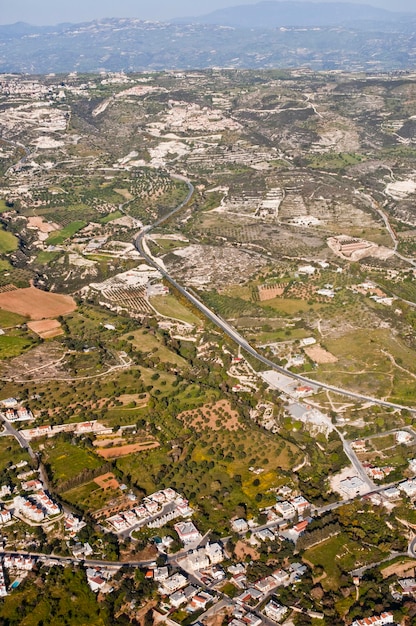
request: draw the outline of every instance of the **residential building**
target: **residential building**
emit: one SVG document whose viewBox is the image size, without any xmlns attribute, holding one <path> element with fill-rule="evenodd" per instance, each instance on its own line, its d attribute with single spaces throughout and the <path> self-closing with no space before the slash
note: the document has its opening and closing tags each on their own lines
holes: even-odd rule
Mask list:
<svg viewBox="0 0 416 626">
<path fill-rule="evenodd" d="M 38 491 L 43 489 L 43 485 L 41 481 L 36 479 L 37 480 L 33 480 L 27 481 L 22 483 L 22 489 L 26 491 Z"/>
<path fill-rule="evenodd" d="M 194 571 L 198 571 L 206 568 L 210 565 L 210 561 L 206 553 L 205 548 L 201 548 L 193 551 L 185 560 L 186 566 L 190 569 Z"/>
<path fill-rule="evenodd" d="M 276 587 L 277 585 L 276 579 L 272 576 L 268 576 L 268 577 L 262 579 L 256 582 L 254 586 L 257 589 L 263 594 L 265 594 L 269 593 L 272 589 Z"/>
<path fill-rule="evenodd" d="M 11 515 L 10 511 L 6 510 L 7 509 L 0 508 L 0 524 L 4 524 L 10 521 L 11 521 Z"/>
<path fill-rule="evenodd" d="M 232 530 L 238 533 L 242 533 L 247 532 L 248 528 L 248 525 L 246 520 L 242 518 L 238 518 L 240 519 L 233 520 L 231 523 Z"/>
<path fill-rule="evenodd" d="M 164 580 L 160 588 L 161 592 L 167 595 L 170 595 L 175 592 L 187 585 L 187 579 L 182 573 L 176 573 Z"/>
<path fill-rule="evenodd" d="M 416 479 L 410 479 L 403 482 L 398 485 L 398 488 L 402 491 L 409 497 L 414 497 L 416 494 Z"/>
<path fill-rule="evenodd" d="M 296 510 L 293 504 L 289 502 L 285 501 L 280 501 L 282 502 L 277 502 L 275 506 L 276 511 L 284 518 L 287 519 L 293 518 L 295 516 Z"/>
<path fill-rule="evenodd" d="M 186 603 L 187 599 L 183 591 L 179 590 L 170 595 L 169 599 L 170 605 L 176 608 L 177 608 L 182 604 Z"/>
<path fill-rule="evenodd" d="M 40 522 L 46 517 L 42 509 L 25 498 L 21 496 L 16 496 L 14 500 L 15 511 L 21 514 L 31 520 L 35 522 Z"/>
<path fill-rule="evenodd" d="M 188 521 L 189 522 L 180 522 L 175 524 L 174 528 L 178 534 L 179 538 L 185 546 L 195 542 L 202 539 L 202 536 L 197 529 L 193 523 Z"/>
<path fill-rule="evenodd" d="M 215 565 L 222 562 L 224 559 L 224 554 L 221 545 L 218 543 L 207 543 L 205 547 L 206 553 L 212 565 Z"/>
<path fill-rule="evenodd" d="M 7 592 L 5 581 L 4 572 L 2 565 L 0 563 L 0 597 L 4 597 L 8 595 Z"/>
<path fill-rule="evenodd" d="M 285 616 L 288 611 L 286 607 L 281 605 L 277 602 L 273 600 L 269 600 L 271 601 L 265 606 L 264 611 L 265 615 L 269 618 L 276 622 L 280 622 Z"/>
<path fill-rule="evenodd" d="M 283 585 L 287 582 L 289 581 L 289 575 L 285 570 L 281 569 L 275 571 L 272 575 L 275 579 L 278 585 Z"/>
<path fill-rule="evenodd" d="M 295 509 L 299 516 L 300 515 L 304 515 L 306 510 L 310 508 L 310 503 L 301 495 L 299 495 L 291 500 L 290 502 Z"/>
<path fill-rule="evenodd" d="M 270 529 L 266 528 L 265 529 L 258 531 L 254 533 L 256 537 L 257 538 L 261 541 L 271 541 L 275 539 L 275 535 L 274 534 Z"/>
<path fill-rule="evenodd" d="M 399 444 L 407 444 L 411 442 L 413 438 L 411 434 L 409 432 L 405 431 L 396 431 L 395 435 L 396 441 Z"/>
<path fill-rule="evenodd" d="M 19 555 L 13 556 L 9 555 L 5 555 L 3 560 L 3 564 L 5 568 L 10 569 L 22 570 L 27 571 L 31 571 L 35 562 L 28 556 Z"/>
<path fill-rule="evenodd" d="M 385 612 L 378 616 L 373 616 L 366 618 L 360 619 L 353 621 L 351 626 L 382 626 L 385 624 L 394 623 L 393 614 L 389 612 Z"/>
<path fill-rule="evenodd" d="M 201 609 L 205 609 L 207 604 L 213 599 L 211 595 L 204 591 L 200 591 L 194 595 L 192 599 L 189 603 L 187 609 L 191 612 L 197 611 Z"/>
<path fill-rule="evenodd" d="M 39 490 L 33 497 L 36 501 L 41 506 L 48 516 L 52 516 L 60 514 L 61 510 L 59 506 L 42 490 Z"/>
<path fill-rule="evenodd" d="M 396 487 L 393 487 L 389 488 L 384 491 L 384 494 L 387 498 L 391 500 L 398 499 L 400 496 L 400 490 Z"/>
<path fill-rule="evenodd" d="M 416 581 L 414 577 L 410 578 L 399 579 L 398 583 L 402 589 L 402 593 L 405 595 L 409 595 L 413 596 L 416 592 Z"/>
<path fill-rule="evenodd" d="M 169 575 L 169 570 L 167 566 L 163 566 L 165 567 L 161 567 L 154 570 L 154 575 L 153 577 L 156 582 L 161 582 L 167 579 Z"/>
</svg>

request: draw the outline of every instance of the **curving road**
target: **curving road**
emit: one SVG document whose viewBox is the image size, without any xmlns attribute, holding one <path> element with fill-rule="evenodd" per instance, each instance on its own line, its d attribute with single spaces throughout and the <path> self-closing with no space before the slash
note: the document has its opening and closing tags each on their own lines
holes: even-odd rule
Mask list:
<svg viewBox="0 0 416 626">
<path fill-rule="evenodd" d="M 278 365 L 258 352 L 240 333 L 221 317 L 215 313 L 193 294 L 175 280 L 161 264 L 158 260 L 151 255 L 146 243 L 146 236 L 155 228 L 166 221 L 182 209 L 192 197 L 194 190 L 192 183 L 184 177 L 180 176 L 173 177 L 183 181 L 188 185 L 188 193 L 186 199 L 174 209 L 151 225 L 144 227 L 134 240 L 134 245 L 148 264 L 157 269 L 167 281 L 207 318 L 218 327 L 246 352 L 270 368 L 303 383 L 310 385 L 318 386 L 322 389 L 364 402 L 370 402 L 377 405 L 390 408 L 403 409 L 416 413 L 416 409 L 396 403 L 383 400 L 341 388 L 306 377 L 289 371 L 283 367 Z"/>
</svg>

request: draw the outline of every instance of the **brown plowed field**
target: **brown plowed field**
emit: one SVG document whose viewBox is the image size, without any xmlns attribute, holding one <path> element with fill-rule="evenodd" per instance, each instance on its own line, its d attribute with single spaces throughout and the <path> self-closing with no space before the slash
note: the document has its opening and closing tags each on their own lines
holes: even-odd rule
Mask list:
<svg viewBox="0 0 416 626">
<path fill-rule="evenodd" d="M 157 442 L 152 442 L 150 443 L 143 443 L 124 445 L 126 446 L 115 447 L 97 450 L 97 454 L 101 456 L 106 459 L 123 457 L 135 452 L 139 452 L 159 447 L 161 445 Z"/>
<path fill-rule="evenodd" d="M 46 318 L 55 317 L 73 312 L 76 308 L 76 304 L 72 297 L 67 295 L 51 293 L 42 291 L 34 287 L 30 287 L 4 293 L 0 293 L 0 308 L 28 317 L 32 320 L 41 320 Z"/>
<path fill-rule="evenodd" d="M 120 486 L 118 481 L 112 473 L 108 473 L 99 476 L 94 479 L 94 481 L 97 485 L 103 489 L 110 489 L 117 490 Z"/>
<path fill-rule="evenodd" d="M 42 320 L 30 322 L 27 324 L 30 329 L 44 339 L 47 339 L 59 336 L 64 334 L 63 330 L 60 323 L 56 320 L 52 319 L 45 319 L 47 320 Z"/>
</svg>

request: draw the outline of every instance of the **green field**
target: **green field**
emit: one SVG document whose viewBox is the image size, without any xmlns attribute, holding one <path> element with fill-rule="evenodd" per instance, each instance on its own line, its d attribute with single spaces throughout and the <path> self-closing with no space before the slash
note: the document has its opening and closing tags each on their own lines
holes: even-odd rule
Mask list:
<svg viewBox="0 0 416 626">
<path fill-rule="evenodd" d="M 112 498 L 113 498 L 120 493 L 113 490 L 103 490 L 95 482 L 90 482 L 67 491 L 62 494 L 65 501 L 67 501 L 72 504 L 85 511 L 95 511 L 101 508 Z"/>
<path fill-rule="evenodd" d="M 15 437 L 0 437 L 0 471 L 2 471 L 10 464 L 14 464 L 22 460 L 30 462 L 30 457 L 27 451 L 22 449 L 14 438 Z M 3 394 L 1 397 L 5 397 Z"/>
<path fill-rule="evenodd" d="M 0 336 L 0 359 L 12 358 L 18 356 L 31 348 L 35 343 L 30 335 L 21 333 L 20 331 L 13 331 L 13 333 L 17 332 L 19 334 L 8 334 Z"/>
<path fill-rule="evenodd" d="M 164 316 L 174 318 L 192 324 L 200 325 L 200 319 L 189 309 L 182 304 L 172 295 L 168 295 L 166 296 L 157 296 L 150 298 L 150 303 L 157 311 L 159 313 Z"/>
<path fill-rule="evenodd" d="M 46 244 L 51 245 L 59 245 L 63 243 L 67 239 L 71 237 L 76 233 L 87 225 L 87 222 L 79 220 L 70 223 L 61 230 L 51 234 L 46 241 Z"/>
<path fill-rule="evenodd" d="M 125 338 L 130 336 L 134 337 L 131 341 L 134 347 L 147 354 L 151 353 L 153 355 L 159 357 L 162 362 L 171 363 L 179 367 L 182 367 L 186 365 L 186 360 L 162 344 L 159 338 L 150 332 L 141 330 L 127 335 Z"/>
<path fill-rule="evenodd" d="M 26 322 L 28 319 L 15 313 L 10 312 L 2 309 L 0 309 L 0 328 L 5 328 L 17 326 L 22 324 Z"/>
<path fill-rule="evenodd" d="M 341 153 L 330 152 L 308 157 L 308 163 L 309 167 L 316 169 L 341 170 L 349 166 L 354 165 L 360 162 L 365 158 L 362 155 L 350 153 Z"/>
<path fill-rule="evenodd" d="M 348 572 L 364 565 L 377 562 L 385 558 L 386 554 L 374 547 L 366 547 L 363 543 L 359 543 L 348 538 L 345 534 L 341 533 L 304 552 L 304 560 L 315 565 L 321 565 L 324 569 L 326 576 L 322 579 L 321 583 L 324 589 L 338 589 L 340 584 L 340 579 L 342 572 Z"/>
<path fill-rule="evenodd" d="M 123 213 L 120 212 L 122 211 L 116 210 L 104 217 L 99 220 L 100 223 L 104 225 L 122 217 L 123 217 Z"/>
<path fill-rule="evenodd" d="M 18 246 L 18 238 L 13 234 L 2 229 L 0 229 L 0 254 L 6 254 L 17 250 Z"/>
<path fill-rule="evenodd" d="M 57 251 L 50 252 L 46 251 L 42 251 L 37 254 L 35 262 L 38 263 L 36 264 L 47 265 L 56 260 L 62 253 L 63 252 Z"/>
<path fill-rule="evenodd" d="M 414 384 L 415 364 L 416 353 L 403 344 L 397 336 L 392 335 L 390 331 L 383 329 L 358 329 L 338 337 L 326 338 L 322 345 L 340 360 L 336 363 L 320 365 L 316 371 L 316 375 L 321 380 L 335 385 L 361 391 L 366 394 L 389 398 L 397 402 L 405 404 L 416 404 L 416 389 Z M 392 358 L 399 364 L 400 368 L 393 363 Z"/>
<path fill-rule="evenodd" d="M 56 437 L 45 444 L 44 457 L 45 462 L 50 468 L 54 482 L 59 483 L 75 477 L 82 473 L 83 469 L 95 469 L 102 465 L 102 461 L 93 453 L 78 446 L 74 446 L 70 443 Z"/>
<path fill-rule="evenodd" d="M 8 261 L 4 259 L 0 259 L 0 272 L 5 272 L 11 269 L 11 267 L 12 267 Z"/>
</svg>

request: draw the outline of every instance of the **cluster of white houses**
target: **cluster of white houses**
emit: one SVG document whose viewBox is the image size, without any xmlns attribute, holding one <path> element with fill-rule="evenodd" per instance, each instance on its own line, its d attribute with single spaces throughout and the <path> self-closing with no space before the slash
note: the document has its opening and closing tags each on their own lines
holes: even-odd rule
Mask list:
<svg viewBox="0 0 416 626">
<path fill-rule="evenodd" d="M 33 567 L 34 563 L 33 559 L 29 556 L 17 555 L 5 555 L 1 564 L 0 562 L 0 598 L 8 595 L 7 590 L 6 582 L 4 573 L 4 569 L 9 569 L 20 572 L 19 576 L 22 577 L 22 573 L 31 571 Z"/>
<path fill-rule="evenodd" d="M 49 425 L 43 425 L 34 427 L 34 428 L 22 430 L 21 432 L 25 439 L 29 441 L 32 439 L 38 438 L 46 436 L 49 437 L 53 437 L 61 432 L 72 433 L 77 436 L 85 434 L 92 433 L 96 435 L 111 434 L 113 429 L 105 426 L 96 420 L 91 420 L 93 421 L 65 424 L 61 424 L 53 426 Z"/>
<path fill-rule="evenodd" d="M 360 619 L 353 621 L 351 626 L 383 626 L 386 624 L 393 624 L 394 622 L 393 614 L 390 612 L 385 612 L 380 615 L 368 617 Z"/>
<path fill-rule="evenodd" d="M 19 495 L 14 498 L 13 503 L 15 512 L 22 515 L 33 522 L 41 522 L 46 518 L 55 516 L 61 514 L 61 509 L 46 493 L 42 488 L 28 498 Z"/>
<path fill-rule="evenodd" d="M 7 408 L 0 411 L 0 416 L 4 419 L 11 423 L 18 422 L 27 421 L 31 421 L 35 418 L 32 413 L 29 409 L 22 407 L 18 407 L 16 408 Z"/>
<path fill-rule="evenodd" d="M 135 508 L 123 511 L 107 519 L 107 523 L 117 532 L 122 532 L 136 526 L 141 526 L 146 525 L 151 528 L 160 528 L 173 519 L 179 517 L 188 517 L 192 515 L 193 511 L 189 506 L 188 501 L 174 490 L 169 488 L 154 493 L 144 498 L 141 504 Z"/>
</svg>

